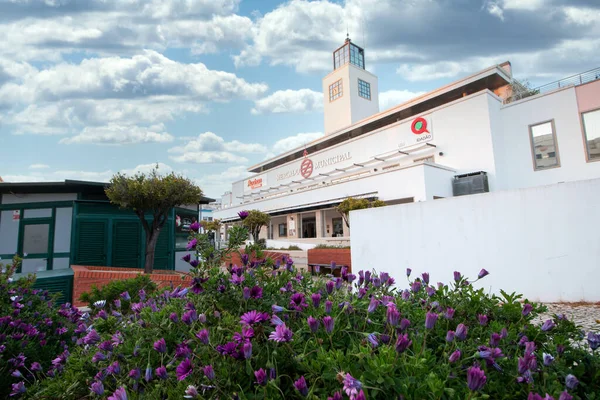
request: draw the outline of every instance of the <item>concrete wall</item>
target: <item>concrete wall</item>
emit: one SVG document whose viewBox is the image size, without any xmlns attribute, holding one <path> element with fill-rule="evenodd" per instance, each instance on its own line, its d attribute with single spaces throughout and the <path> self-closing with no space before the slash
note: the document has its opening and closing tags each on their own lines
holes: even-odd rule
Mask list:
<svg viewBox="0 0 600 400">
<path fill-rule="evenodd" d="M 482 267 L 491 273 L 477 285 L 497 293 L 500 289 L 522 293 L 531 300 L 549 302 L 600 301 L 600 245 L 597 229 L 600 224 L 600 209 L 594 200 L 600 198 L 600 179 L 595 179 L 531 188 L 460 197 L 455 198 L 356 211 L 351 213 L 352 238 L 352 261 L 355 269 L 372 268 L 389 271 L 401 286 L 405 286 L 405 268 L 410 267 L 415 275 L 430 271 L 432 281 L 452 281 L 453 271 L 457 270 L 473 279 Z"/>
</svg>

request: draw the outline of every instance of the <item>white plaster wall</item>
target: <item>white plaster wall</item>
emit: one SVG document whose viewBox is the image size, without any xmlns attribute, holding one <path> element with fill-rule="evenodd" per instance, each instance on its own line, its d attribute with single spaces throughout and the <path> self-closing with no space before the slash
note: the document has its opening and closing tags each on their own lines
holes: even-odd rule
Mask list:
<svg viewBox="0 0 600 400">
<path fill-rule="evenodd" d="M 500 160 L 499 176 L 501 189 L 505 189 L 529 187 L 576 180 L 600 178 L 600 163 L 596 162 L 587 163 L 584 145 L 580 114 L 578 108 L 575 89 L 572 87 L 543 95 L 538 95 L 500 108 L 502 129 L 494 140 L 501 144 L 495 157 Z M 544 170 L 534 171 L 529 134 L 529 125 L 554 119 L 561 167 Z"/>
<path fill-rule="evenodd" d="M 451 198 L 440 201 L 432 201 L 356 211 L 350 213 L 353 232 L 351 239 L 353 264 L 357 269 L 372 268 L 389 271 L 401 285 L 405 287 L 405 268 L 410 267 L 415 275 L 429 271 L 433 281 L 450 282 L 456 269 L 472 279 L 482 267 L 491 273 L 477 285 L 497 294 L 500 289 L 522 293 L 531 300 L 548 302 L 567 301 L 600 302 L 600 243 L 596 230 L 600 223 L 600 209 L 594 200 L 600 198 L 600 179 Z"/>
<path fill-rule="evenodd" d="M 22 203 L 45 202 L 62 201 L 77 200 L 77 193 L 68 193 L 64 194 L 58 193 L 52 194 L 2 194 L 2 204 L 18 204 Z"/>
<path fill-rule="evenodd" d="M 351 101 L 349 81 L 350 77 L 350 68 L 348 63 L 331 73 L 324 78 L 322 82 L 322 87 L 324 99 L 324 131 L 326 135 L 334 132 L 351 125 Z M 343 95 L 335 100 L 330 102 L 329 93 L 329 86 L 340 79 L 342 80 Z"/>
<path fill-rule="evenodd" d="M 434 196 L 443 197 L 452 197 L 453 193 L 452 186 L 452 181 L 455 174 L 454 171 L 437 168 L 424 168 L 425 190 L 426 200 L 433 200 Z"/>
<path fill-rule="evenodd" d="M 373 116 L 379 112 L 378 81 L 378 77 L 370 73 L 351 64 L 349 64 L 349 83 L 351 107 L 351 124 L 356 123 L 366 118 Z M 369 100 L 359 96 L 359 89 L 358 80 L 359 78 L 366 82 L 370 83 L 371 91 L 371 100 Z"/>
<path fill-rule="evenodd" d="M 72 208 L 70 207 L 68 208 L 57 208 L 56 211 L 55 227 L 54 242 L 54 252 L 69 252 L 70 250 L 71 233 L 72 217 Z"/>
<path fill-rule="evenodd" d="M 0 254 L 14 254 L 17 252 L 18 248 L 19 220 L 13 220 L 13 210 L 5 210 L 0 212 Z"/>
</svg>

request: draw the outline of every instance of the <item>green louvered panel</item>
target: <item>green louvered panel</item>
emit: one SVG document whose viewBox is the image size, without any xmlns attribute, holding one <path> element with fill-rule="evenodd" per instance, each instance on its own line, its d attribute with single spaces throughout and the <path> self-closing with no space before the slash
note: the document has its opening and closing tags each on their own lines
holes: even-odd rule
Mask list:
<svg viewBox="0 0 600 400">
<path fill-rule="evenodd" d="M 171 252 L 172 250 L 170 244 L 170 236 L 167 228 L 161 230 L 155 250 L 154 269 L 170 269 L 169 263 Z"/>
<path fill-rule="evenodd" d="M 67 302 L 72 302 L 72 294 L 73 276 L 60 276 L 62 277 L 43 278 L 39 278 L 34 282 L 33 288 L 45 290 L 52 294 L 57 293 L 61 295 L 56 299 L 56 304 L 63 304 Z"/>
<path fill-rule="evenodd" d="M 121 267 L 136 268 L 140 268 L 140 259 L 142 251 L 141 246 L 141 236 L 142 230 L 141 223 L 134 221 L 113 221 L 113 228 L 112 266 Z"/>
<path fill-rule="evenodd" d="M 75 264 L 82 265 L 106 266 L 107 240 L 107 226 L 108 224 L 106 220 L 91 220 L 81 219 L 77 221 L 76 236 Z"/>
</svg>

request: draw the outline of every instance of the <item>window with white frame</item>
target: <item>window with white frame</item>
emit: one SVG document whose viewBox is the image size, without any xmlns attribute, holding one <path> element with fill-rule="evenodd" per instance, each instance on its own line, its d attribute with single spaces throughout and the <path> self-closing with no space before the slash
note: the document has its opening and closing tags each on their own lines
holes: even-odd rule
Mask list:
<svg viewBox="0 0 600 400">
<path fill-rule="evenodd" d="M 329 91 L 330 103 L 338 98 L 342 97 L 343 94 L 342 79 L 340 79 L 329 86 Z"/>
<path fill-rule="evenodd" d="M 582 114 L 582 119 L 585 139 L 587 158 L 588 161 L 596 161 L 600 160 L 600 109 L 583 113 Z"/>
<path fill-rule="evenodd" d="M 358 90 L 359 96 L 369 100 L 371 100 L 371 90 L 370 83 L 367 82 L 360 79 L 358 79 Z"/>
<path fill-rule="evenodd" d="M 560 162 L 555 129 L 553 120 L 541 123 L 532 125 L 529 127 L 534 167 L 534 170 L 540 170 L 557 167 L 560 167 Z"/>
</svg>

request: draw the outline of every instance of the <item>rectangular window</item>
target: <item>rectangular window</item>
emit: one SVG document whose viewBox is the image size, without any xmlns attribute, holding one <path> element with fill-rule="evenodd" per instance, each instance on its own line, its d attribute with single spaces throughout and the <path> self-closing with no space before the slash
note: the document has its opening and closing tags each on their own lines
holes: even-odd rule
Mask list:
<svg viewBox="0 0 600 400">
<path fill-rule="evenodd" d="M 330 103 L 338 98 L 342 97 L 343 93 L 342 80 L 340 79 L 329 86 L 329 91 Z"/>
<path fill-rule="evenodd" d="M 358 86 L 359 96 L 369 100 L 371 100 L 371 94 L 370 83 L 364 81 L 360 79 L 358 79 Z"/>
<path fill-rule="evenodd" d="M 279 237 L 287 237 L 287 224 L 283 223 L 281 224 L 279 224 Z"/>
<path fill-rule="evenodd" d="M 553 120 L 529 126 L 530 136 L 534 166 L 534 170 L 540 170 L 557 167 L 560 167 L 560 161 L 555 129 Z"/>
<path fill-rule="evenodd" d="M 582 114 L 583 126 L 585 137 L 587 157 L 587 161 L 596 161 L 600 160 L 600 109 L 591 111 Z"/>
</svg>

